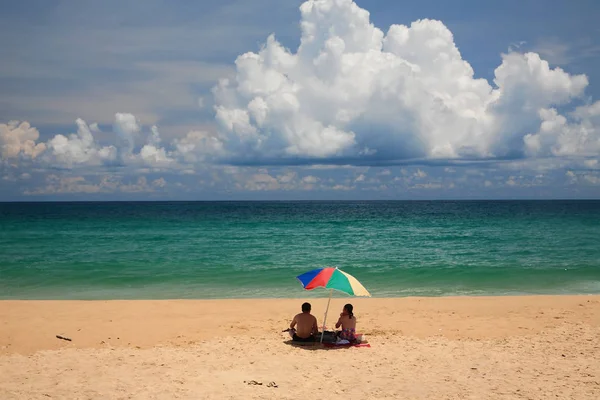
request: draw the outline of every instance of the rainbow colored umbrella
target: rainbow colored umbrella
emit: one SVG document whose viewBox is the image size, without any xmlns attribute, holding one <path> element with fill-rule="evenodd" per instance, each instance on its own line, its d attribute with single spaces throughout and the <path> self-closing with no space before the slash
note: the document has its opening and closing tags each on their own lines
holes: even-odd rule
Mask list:
<svg viewBox="0 0 600 400">
<path fill-rule="evenodd" d="M 330 294 L 324 318 L 321 340 L 322 343 L 327 316 L 333 290 L 337 290 L 355 296 L 371 296 L 365 287 L 353 276 L 335 267 L 327 267 L 313 270 L 305 273 L 296 277 L 302 284 L 306 290 L 312 290 L 319 287 L 330 289 Z"/>
<path fill-rule="evenodd" d="M 365 287 L 353 276 L 335 267 L 327 267 L 310 271 L 296 277 L 307 291 L 319 287 L 323 287 L 329 289 L 341 291 L 350 295 L 359 296 L 371 296 Z"/>
</svg>

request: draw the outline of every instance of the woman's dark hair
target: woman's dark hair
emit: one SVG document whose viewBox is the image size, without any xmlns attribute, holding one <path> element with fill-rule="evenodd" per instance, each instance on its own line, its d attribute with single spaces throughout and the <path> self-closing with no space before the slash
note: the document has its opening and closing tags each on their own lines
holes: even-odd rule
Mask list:
<svg viewBox="0 0 600 400">
<path fill-rule="evenodd" d="M 344 307 L 344 308 L 348 313 L 350 319 L 354 318 L 353 317 L 353 308 L 352 304 L 346 304 Z"/>
</svg>

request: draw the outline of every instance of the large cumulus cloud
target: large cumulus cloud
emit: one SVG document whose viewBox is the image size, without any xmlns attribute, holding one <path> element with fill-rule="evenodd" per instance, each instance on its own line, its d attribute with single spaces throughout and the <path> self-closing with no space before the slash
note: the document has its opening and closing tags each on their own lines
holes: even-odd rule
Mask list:
<svg viewBox="0 0 600 400">
<path fill-rule="evenodd" d="M 493 83 L 475 78 L 473 68 L 462 57 L 449 30 L 442 22 L 426 19 L 413 22 L 410 26 L 394 25 L 385 33 L 370 22 L 369 13 L 350 0 L 310 0 L 301 5 L 301 40 L 296 52 L 284 48 L 272 34 L 258 53 L 248 52 L 237 57 L 235 80 L 223 80 L 214 88 L 216 117 L 232 160 L 263 162 L 304 159 L 334 162 L 338 160 L 383 161 L 418 159 L 462 159 L 531 157 L 541 154 L 580 154 L 579 150 L 598 154 L 598 149 L 573 143 L 597 142 L 599 133 L 593 116 L 564 117 L 557 114 L 556 107 L 567 105 L 583 95 L 588 82 L 585 75 L 571 75 L 559 68 L 553 68 L 537 54 L 512 52 L 502 55 L 501 65 L 496 68 Z M 546 121 L 561 118 L 562 123 L 554 123 L 552 133 L 546 133 Z"/>
<path fill-rule="evenodd" d="M 207 171 L 200 183 L 231 179 L 240 190 L 290 190 L 294 188 L 334 187 L 338 190 L 353 190 L 365 184 L 380 188 L 402 183 L 408 187 L 450 187 L 451 183 L 435 181 L 419 168 L 409 180 L 404 174 L 375 179 L 363 173 L 339 180 L 322 176 L 295 176 L 301 171 L 228 173 L 230 167 L 221 168 L 224 179 L 215 171 L 221 163 L 255 168 L 307 164 L 315 166 L 379 166 L 389 164 L 439 165 L 450 163 L 476 162 L 491 171 L 495 168 L 541 170 L 560 169 L 570 181 L 596 183 L 600 154 L 600 103 L 585 97 L 588 79 L 551 66 L 536 53 L 504 53 L 491 81 L 476 77 L 470 64 L 464 60 L 449 29 L 440 21 L 425 19 L 406 25 L 393 25 L 385 32 L 371 23 L 369 13 L 350 0 L 307 0 L 300 8 L 301 39 L 297 49 L 287 49 L 271 34 L 259 51 L 240 54 L 235 63 L 236 77 L 219 81 L 213 89 L 216 129 L 194 129 L 182 137 L 161 136 L 157 126 L 143 126 L 133 114 L 117 113 L 111 128 L 76 119 L 76 132 L 57 135 L 41 143 L 39 132 L 27 122 L 0 123 L 0 169 L 6 182 L 35 178 L 35 171 L 66 169 L 70 180 L 44 182 L 65 191 L 103 192 L 117 189 L 111 181 L 87 181 L 76 173 L 125 170 L 133 175 L 166 171 L 187 176 Z M 147 187 L 155 190 L 162 185 L 123 183 L 121 189 Z M 518 183 L 521 175 L 514 174 L 505 182 Z M 495 186 L 495 180 L 489 177 L 484 187 Z M 161 183 L 157 176 L 148 181 Z M 533 178 L 523 175 L 530 185 Z"/>
</svg>

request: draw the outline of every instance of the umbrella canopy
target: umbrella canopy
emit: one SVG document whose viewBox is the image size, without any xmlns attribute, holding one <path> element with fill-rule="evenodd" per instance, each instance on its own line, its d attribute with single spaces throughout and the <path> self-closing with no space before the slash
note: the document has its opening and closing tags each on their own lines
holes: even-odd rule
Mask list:
<svg viewBox="0 0 600 400">
<path fill-rule="evenodd" d="M 320 287 L 341 291 L 354 296 L 371 296 L 364 286 L 353 276 L 335 267 L 327 267 L 310 271 L 296 277 L 307 291 Z"/>
</svg>

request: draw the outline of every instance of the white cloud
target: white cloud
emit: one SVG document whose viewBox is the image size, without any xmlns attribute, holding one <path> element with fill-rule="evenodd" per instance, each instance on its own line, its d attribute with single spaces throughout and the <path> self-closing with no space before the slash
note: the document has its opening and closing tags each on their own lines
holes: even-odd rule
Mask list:
<svg viewBox="0 0 600 400">
<path fill-rule="evenodd" d="M 39 137 L 39 133 L 37 129 L 33 127 L 27 122 L 12 121 L 7 124 L 0 124 L 0 158 L 5 160 L 16 159 L 21 155 L 32 158 L 36 158 L 40 154 L 44 152 L 46 148 L 45 144 L 41 143 L 36 143 Z"/>
<path fill-rule="evenodd" d="M 302 182 L 308 184 L 314 184 L 318 182 L 319 180 L 320 179 L 314 176 L 310 175 L 302 178 Z"/>
<path fill-rule="evenodd" d="M 289 184 L 293 182 L 297 177 L 297 173 L 295 172 L 285 172 L 287 173 L 278 176 L 277 178 L 280 183 L 285 184 Z"/>
<path fill-rule="evenodd" d="M 196 163 L 209 161 L 224 155 L 224 150 L 223 143 L 217 135 L 202 131 L 191 131 L 183 138 L 174 140 L 174 146 L 176 150 L 176 156 L 180 158 L 185 163 Z"/>
<path fill-rule="evenodd" d="M 152 145 L 145 145 L 140 151 L 140 156 L 144 163 L 151 165 L 159 166 L 169 164 L 172 160 L 168 157 L 164 148 L 158 148 Z"/>
<path fill-rule="evenodd" d="M 571 184 L 582 183 L 586 185 L 590 185 L 594 186 L 596 185 L 600 185 L 600 178 L 597 174 L 591 173 L 580 173 L 578 174 L 570 170 L 565 173 L 565 174 Z"/>
<path fill-rule="evenodd" d="M 440 183 L 418 183 L 420 184 L 415 184 L 411 186 L 411 189 L 440 189 L 444 186 Z"/>
<path fill-rule="evenodd" d="M 349 191 L 355 189 L 355 187 L 353 186 L 344 185 L 340 184 L 335 184 L 331 189 L 335 191 Z"/>
<path fill-rule="evenodd" d="M 426 19 L 413 22 L 410 26 L 392 25 L 386 34 L 369 22 L 369 13 L 350 0 L 308 0 L 300 7 L 302 35 L 299 48 L 294 52 L 286 49 L 271 35 L 258 53 L 249 52 L 239 56 L 236 62 L 237 76 L 231 80 L 222 80 L 214 89 L 216 114 L 228 148 L 241 159 L 250 158 L 260 160 L 301 158 L 325 161 L 341 157 L 386 160 L 418 158 L 443 158 L 502 157 L 527 150 L 535 149 L 534 139 L 523 140 L 529 126 L 545 118 L 544 110 L 569 103 L 573 98 L 582 96 L 588 81 L 584 75 L 571 76 L 560 68 L 552 68 L 535 53 L 511 53 L 502 55 L 502 64 L 495 70 L 494 88 L 485 79 L 475 79 L 473 69 L 462 57 L 454 42 L 453 35 L 442 22 Z M 578 150 L 564 144 L 556 156 Z"/>
<path fill-rule="evenodd" d="M 105 175 L 100 177 L 93 182 L 83 176 L 77 175 L 73 176 L 69 175 L 64 175 L 50 174 L 45 177 L 45 184 L 37 188 L 24 190 L 24 194 L 29 196 L 77 193 L 84 193 L 88 194 L 99 193 L 112 193 L 116 192 L 133 193 L 150 193 L 164 190 L 167 184 L 166 180 L 162 177 L 154 180 L 149 184 L 147 178 L 143 176 L 138 177 L 134 182 L 128 183 L 123 182 L 122 178 L 109 175 Z"/>
<path fill-rule="evenodd" d="M 98 123 L 93 123 L 89 125 L 89 127 L 90 131 L 94 133 L 100 133 L 102 132 L 98 125 Z"/>
<path fill-rule="evenodd" d="M 96 125 L 94 129 L 81 119 L 76 120 L 78 128 L 77 132 L 68 136 L 57 135 L 48 141 L 48 151 L 45 155 L 45 161 L 49 164 L 69 168 L 76 166 L 99 166 L 116 163 L 123 165 L 143 165 L 151 167 L 165 167 L 173 162 L 164 148 L 160 147 L 161 140 L 157 127 L 153 126 L 147 142 L 138 153 L 134 154 L 135 139 L 142 129 L 134 115 L 118 113 L 115 115 L 114 130 L 117 137 L 114 145 L 101 146 L 95 141 L 92 131 L 99 132 Z"/>
<path fill-rule="evenodd" d="M 499 105 L 508 107 L 526 112 L 536 111 L 550 104 L 563 104 L 575 97 L 581 96 L 588 83 L 587 77 L 583 75 L 571 76 L 560 68 L 551 69 L 548 63 L 535 53 L 522 54 L 513 52 L 503 56 L 503 63 L 496 69 L 494 82 L 501 89 Z"/>
<path fill-rule="evenodd" d="M 18 176 L 13 173 L 9 173 L 6 175 L 2 176 L 2 180 L 4 181 L 13 182 L 30 180 L 32 176 L 28 173 L 22 173 L 18 175 Z"/>
<path fill-rule="evenodd" d="M 116 139 L 113 144 L 102 146 L 95 140 L 94 133 L 104 135 L 96 123 L 89 125 L 82 119 L 76 119 L 77 131 L 69 135 L 57 134 L 45 143 L 35 143 L 39 138 L 39 133 L 26 122 L 18 123 L 0 124 L 0 142 L 2 146 L 2 160 L 15 160 L 13 166 L 17 166 L 18 157 L 27 157 L 36 163 L 35 168 L 64 168 L 71 169 L 78 166 L 89 167 L 100 167 L 113 164 L 151 167 L 155 168 L 173 165 L 175 161 L 172 156 L 161 144 L 160 134 L 156 126 L 151 127 L 147 142 L 138 152 L 134 153 L 136 139 L 139 135 L 142 129 L 135 116 L 129 114 L 117 113 L 115 117 L 114 132 Z M 180 150 L 185 152 L 189 148 L 176 148 L 175 156 L 184 157 Z M 194 133 L 190 132 L 187 137 L 181 140 L 182 145 L 194 137 Z"/>
<path fill-rule="evenodd" d="M 81 118 L 76 121 L 78 128 L 76 133 L 66 136 L 59 134 L 50 139 L 47 144 L 48 151 L 45 155 L 45 161 L 50 165 L 71 168 L 76 165 L 82 165 L 95 166 L 114 161 L 117 156 L 117 148 L 113 146 L 100 147 L 95 143 L 93 135 L 88 125 Z"/>
<path fill-rule="evenodd" d="M 251 175 L 241 186 L 239 187 L 251 191 L 270 191 L 279 189 L 280 185 L 277 179 L 267 173 L 259 173 Z"/>
<path fill-rule="evenodd" d="M 80 176 L 60 176 L 55 174 L 51 174 L 46 177 L 46 185 L 32 190 L 26 190 L 23 194 L 28 195 L 55 194 L 64 193 L 97 193 L 103 191 L 103 185 L 96 185 L 88 183 L 84 177 Z"/>
<path fill-rule="evenodd" d="M 135 183 L 125 184 L 120 184 L 118 187 L 121 192 L 132 193 L 151 192 L 155 191 L 152 185 L 148 185 L 147 178 L 143 176 L 140 176 Z"/>
<path fill-rule="evenodd" d="M 175 161 L 168 156 L 166 150 L 159 145 L 161 141 L 159 132 L 157 126 L 151 126 L 151 134 L 148 139 L 148 143 L 142 147 L 139 153 L 140 158 L 144 164 L 157 167 L 166 166 Z"/>
<path fill-rule="evenodd" d="M 215 168 L 216 173 L 220 175 L 223 180 L 223 185 L 231 185 L 237 191 L 309 191 L 317 188 L 321 189 L 326 188 L 325 181 L 323 178 L 313 175 L 299 176 L 298 172 L 287 169 L 276 171 L 271 171 L 265 168 L 224 166 L 224 167 Z"/>
<path fill-rule="evenodd" d="M 579 107 L 572 113 L 574 122 L 569 122 L 565 116 L 558 114 L 557 109 L 547 109 L 543 108 L 539 110 L 539 116 L 542 121 L 538 133 L 529 134 L 524 137 L 526 148 L 529 153 L 538 156 L 591 156 L 600 154 L 600 101 L 593 104 Z"/>
<path fill-rule="evenodd" d="M 131 156 L 134 146 L 135 140 L 135 136 L 141 129 L 135 116 L 128 113 L 117 113 L 115 116 L 115 121 L 113 125 L 114 129 L 117 134 L 117 148 L 118 152 L 117 155 L 118 159 L 121 163 L 126 164 Z"/>
<path fill-rule="evenodd" d="M 345 164 L 347 165 L 340 165 L 334 164 L 336 165 L 326 164 L 313 164 L 305 166 L 305 168 L 310 169 L 326 170 L 337 169 L 349 169 L 347 168 L 357 169 L 357 167 L 351 165 Z"/>
<path fill-rule="evenodd" d="M 595 175 L 585 174 L 584 176 L 583 174 L 583 179 L 588 183 L 592 185 L 600 185 L 600 177 L 599 177 Z"/>
<path fill-rule="evenodd" d="M 421 179 L 427 177 L 427 173 L 421 170 L 422 169 L 416 169 L 418 170 L 414 173 L 413 177 L 418 178 L 416 179 Z"/>
<path fill-rule="evenodd" d="M 566 171 L 565 175 L 567 178 L 569 183 L 573 184 L 577 183 L 577 176 L 573 171 L 569 170 L 567 171 Z"/>
<path fill-rule="evenodd" d="M 156 187 L 163 188 L 167 185 L 167 181 L 163 178 L 162 177 L 152 181 L 152 186 Z"/>
</svg>

